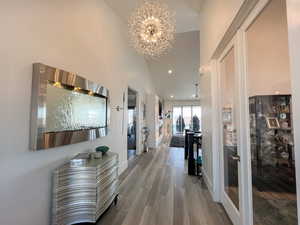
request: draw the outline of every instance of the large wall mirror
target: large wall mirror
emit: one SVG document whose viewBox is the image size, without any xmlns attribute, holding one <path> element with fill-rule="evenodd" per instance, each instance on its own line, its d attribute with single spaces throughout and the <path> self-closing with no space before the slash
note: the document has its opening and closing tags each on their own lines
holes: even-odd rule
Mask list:
<svg viewBox="0 0 300 225">
<path fill-rule="evenodd" d="M 31 150 L 41 150 L 95 139 L 107 135 L 109 122 L 109 93 L 107 89 L 96 83 L 89 81 L 78 75 L 42 64 L 36 62 L 33 67 L 32 102 L 31 127 Z"/>
</svg>

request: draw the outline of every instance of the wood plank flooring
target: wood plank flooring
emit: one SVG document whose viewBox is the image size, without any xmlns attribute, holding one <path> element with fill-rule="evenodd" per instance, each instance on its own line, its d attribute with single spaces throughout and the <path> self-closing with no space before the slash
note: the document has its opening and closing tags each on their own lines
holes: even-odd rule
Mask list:
<svg viewBox="0 0 300 225">
<path fill-rule="evenodd" d="M 112 205 L 110 209 L 101 217 L 97 225 L 194 225 L 232 225 L 223 209 L 220 205 L 213 202 L 207 189 L 204 182 L 195 177 L 188 176 L 186 172 L 183 149 L 179 148 L 170 148 L 165 143 L 159 149 L 151 151 L 138 157 L 131 162 L 128 169 L 121 175 L 120 194 L 120 199 L 116 206 Z"/>
</svg>

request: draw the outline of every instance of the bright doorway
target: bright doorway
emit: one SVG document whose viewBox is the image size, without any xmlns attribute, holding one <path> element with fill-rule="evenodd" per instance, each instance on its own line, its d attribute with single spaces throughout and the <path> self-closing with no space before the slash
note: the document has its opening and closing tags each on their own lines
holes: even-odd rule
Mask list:
<svg viewBox="0 0 300 225">
<path fill-rule="evenodd" d="M 201 131 L 201 106 L 174 106 L 173 109 L 173 135 L 181 135 L 183 134 L 185 129 L 190 129 L 194 131 Z"/>
</svg>

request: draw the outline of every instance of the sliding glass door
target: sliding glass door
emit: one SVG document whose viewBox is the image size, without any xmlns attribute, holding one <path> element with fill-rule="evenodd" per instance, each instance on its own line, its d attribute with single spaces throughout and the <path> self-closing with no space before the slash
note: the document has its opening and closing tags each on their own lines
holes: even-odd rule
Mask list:
<svg viewBox="0 0 300 225">
<path fill-rule="evenodd" d="M 183 134 L 185 129 L 190 129 L 196 131 L 201 131 L 201 107 L 199 106 L 174 106 L 173 109 L 173 134 Z"/>
</svg>

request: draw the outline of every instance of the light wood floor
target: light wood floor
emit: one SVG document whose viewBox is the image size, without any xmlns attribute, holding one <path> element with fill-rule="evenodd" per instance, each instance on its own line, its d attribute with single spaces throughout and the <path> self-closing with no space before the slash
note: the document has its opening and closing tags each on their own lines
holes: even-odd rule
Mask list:
<svg viewBox="0 0 300 225">
<path fill-rule="evenodd" d="M 168 148 L 166 144 L 160 148 L 149 152 L 138 157 L 132 161 L 129 167 L 121 176 L 120 193 L 120 198 L 117 206 L 112 206 L 102 217 L 96 225 L 193 225 L 232 225 L 221 206 L 213 202 L 207 189 L 204 182 L 195 177 L 188 176 L 186 172 L 183 149 L 177 148 Z"/>
</svg>

